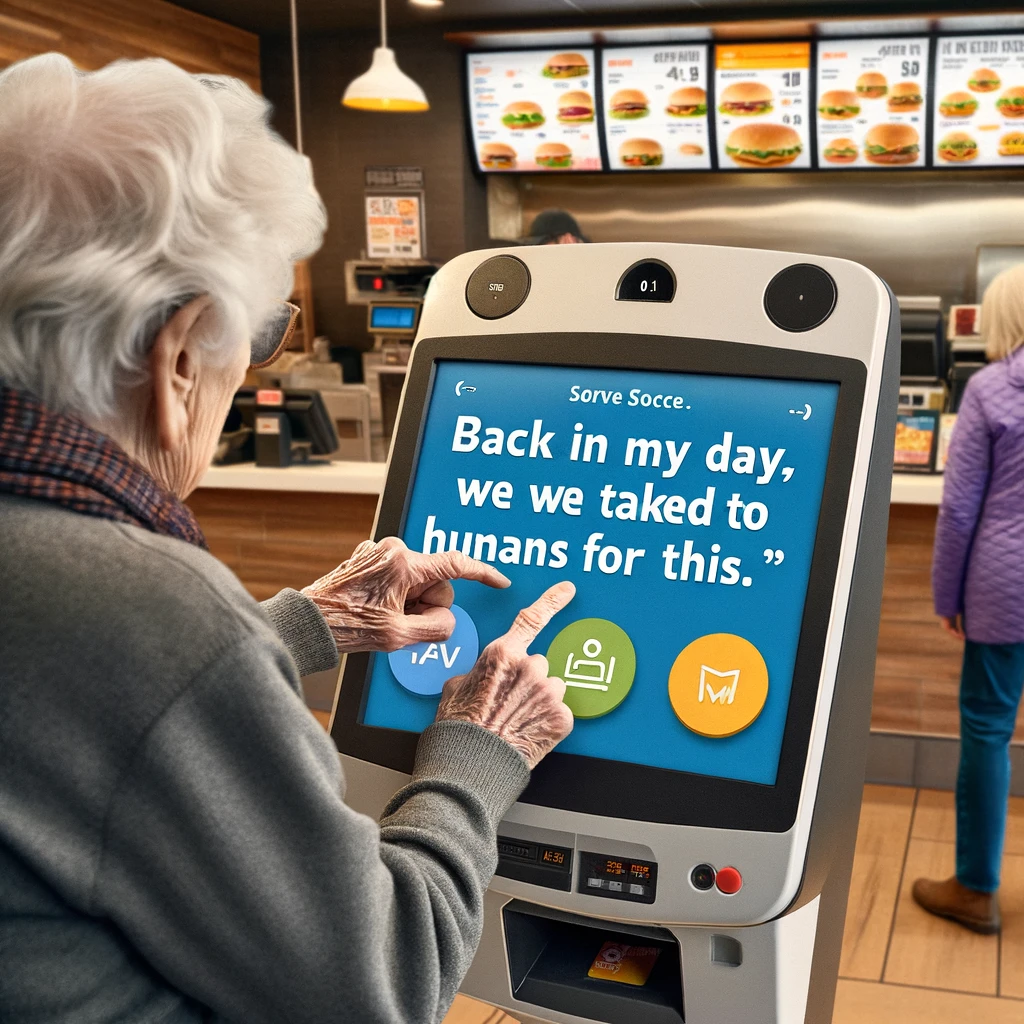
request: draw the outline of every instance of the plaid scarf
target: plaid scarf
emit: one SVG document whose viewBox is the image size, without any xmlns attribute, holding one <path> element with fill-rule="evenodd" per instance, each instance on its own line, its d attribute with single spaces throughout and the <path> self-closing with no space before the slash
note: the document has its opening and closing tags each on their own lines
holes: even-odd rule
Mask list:
<svg viewBox="0 0 1024 1024">
<path fill-rule="evenodd" d="M 205 548 L 205 538 L 192 512 L 175 496 L 164 489 L 137 463 L 109 438 L 72 416 L 53 413 L 29 393 L 0 383 L 0 492 L 54 503 L 78 513 L 128 523 Z"/>
</svg>

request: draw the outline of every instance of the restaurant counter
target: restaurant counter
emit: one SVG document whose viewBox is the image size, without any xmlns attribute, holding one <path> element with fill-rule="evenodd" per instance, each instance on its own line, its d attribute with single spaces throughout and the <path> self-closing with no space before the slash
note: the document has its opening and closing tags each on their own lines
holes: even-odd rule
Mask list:
<svg viewBox="0 0 1024 1024">
<path fill-rule="evenodd" d="M 208 539 L 212 552 L 232 569 L 256 598 L 263 600 L 287 586 L 301 588 L 337 566 L 370 533 L 386 470 L 382 463 L 338 462 L 329 464 L 273 469 L 246 464 L 211 468 L 189 500 Z M 957 699 L 962 646 L 942 631 L 932 609 L 930 580 L 931 558 L 937 512 L 942 492 L 942 476 L 896 474 L 893 480 L 884 589 L 876 671 L 873 728 L 878 731 L 954 736 L 958 733 Z"/>
</svg>

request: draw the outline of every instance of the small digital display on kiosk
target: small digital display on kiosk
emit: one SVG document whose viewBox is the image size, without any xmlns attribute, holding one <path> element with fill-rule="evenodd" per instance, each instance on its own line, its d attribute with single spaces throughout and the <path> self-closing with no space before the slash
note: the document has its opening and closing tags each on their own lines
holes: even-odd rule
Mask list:
<svg viewBox="0 0 1024 1024">
<path fill-rule="evenodd" d="M 427 553 L 456 549 L 494 564 L 513 581 L 504 592 L 467 582 L 455 583 L 456 630 L 450 640 L 371 657 L 359 720 L 365 726 L 420 732 L 433 720 L 444 680 L 470 669 L 482 647 L 505 632 L 516 613 L 554 583 L 567 579 L 577 586 L 576 597 L 539 636 L 530 650 L 548 656 L 551 674 L 564 678 L 576 726 L 559 748 L 562 753 L 772 786 L 777 778 L 840 388 L 835 381 L 438 359 L 434 365 L 401 531 L 408 546 Z"/>
</svg>

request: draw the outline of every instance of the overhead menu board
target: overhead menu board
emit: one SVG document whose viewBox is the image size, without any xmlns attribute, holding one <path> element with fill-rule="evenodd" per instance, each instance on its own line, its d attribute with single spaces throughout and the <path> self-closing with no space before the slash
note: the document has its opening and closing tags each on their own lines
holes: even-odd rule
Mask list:
<svg viewBox="0 0 1024 1024">
<path fill-rule="evenodd" d="M 993 35 L 939 37 L 936 54 L 935 94 L 933 105 L 934 129 L 934 165 L 938 167 L 973 166 L 1009 166 L 1024 163 L 1024 35 Z"/>
<path fill-rule="evenodd" d="M 607 153 L 611 170 L 676 169 L 708 169 L 712 166 L 708 126 L 708 46 L 700 44 L 607 49 L 603 51 L 603 111 Z"/>
<path fill-rule="evenodd" d="M 715 92 L 718 165 L 724 169 L 757 170 L 784 168 L 806 168 L 811 166 L 809 135 L 810 121 L 809 91 L 810 81 L 810 42 L 734 44 L 716 46 L 715 53 Z"/>
<path fill-rule="evenodd" d="M 822 169 L 923 167 L 926 159 L 925 146 L 929 72 L 929 38 L 890 37 L 882 38 L 820 41 L 817 45 L 817 162 Z"/>
<path fill-rule="evenodd" d="M 595 52 L 592 48 L 561 52 L 550 50 L 473 53 L 467 55 L 470 114 L 478 167 L 485 171 L 597 171 L 602 169 L 595 105 Z"/>
</svg>

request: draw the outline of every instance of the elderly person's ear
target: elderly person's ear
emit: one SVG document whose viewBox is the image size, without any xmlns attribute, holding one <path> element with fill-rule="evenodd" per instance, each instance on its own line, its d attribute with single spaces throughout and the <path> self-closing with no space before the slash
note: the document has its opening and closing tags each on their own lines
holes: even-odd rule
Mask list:
<svg viewBox="0 0 1024 1024">
<path fill-rule="evenodd" d="M 157 441 L 160 449 L 167 452 L 176 452 L 182 447 L 189 433 L 189 423 L 203 357 L 202 349 L 212 304 L 209 296 L 200 296 L 189 301 L 171 316 L 157 334 L 149 355 L 152 409 Z"/>
</svg>

